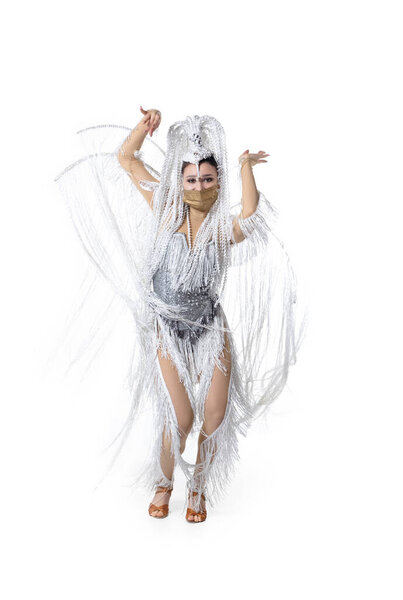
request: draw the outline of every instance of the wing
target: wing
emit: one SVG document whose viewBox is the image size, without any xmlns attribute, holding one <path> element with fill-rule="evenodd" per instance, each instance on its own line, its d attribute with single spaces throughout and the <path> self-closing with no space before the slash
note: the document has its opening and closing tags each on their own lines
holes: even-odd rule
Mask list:
<svg viewBox="0 0 403 600">
<path fill-rule="evenodd" d="M 245 238 L 242 242 L 231 244 L 231 260 L 222 304 L 234 337 L 235 346 L 239 356 L 240 374 L 253 407 L 255 419 L 263 414 L 268 407 L 281 393 L 287 381 L 290 366 L 296 362 L 296 357 L 305 329 L 305 315 L 297 323 L 297 286 L 295 274 L 284 246 L 275 233 L 275 225 L 279 213 L 260 191 L 257 210 L 247 218 L 238 220 Z"/>
<path fill-rule="evenodd" d="M 117 303 L 128 307 L 137 327 L 137 336 L 150 325 L 150 312 L 146 301 L 149 287 L 148 255 L 150 251 L 150 238 L 154 222 L 153 212 L 147 202 L 118 161 L 117 154 L 130 129 L 122 126 L 103 125 L 85 129 L 78 132 L 86 154 L 66 168 L 55 179 L 68 210 L 72 222 L 89 262 L 86 280 L 82 283 L 85 291 L 78 306 L 71 315 L 71 322 L 67 334 L 89 306 L 93 307 L 92 312 L 92 323 L 82 344 L 74 350 L 70 365 L 80 360 L 86 353 L 83 349 L 90 351 L 91 343 L 99 350 L 102 342 L 95 343 L 94 337 L 102 338 L 100 330 L 116 312 Z M 154 177 L 159 177 L 158 169 L 164 153 L 154 142 L 145 140 L 144 151 L 138 154 L 145 164 Z M 151 183 L 147 189 L 156 189 L 159 183 Z M 86 356 L 87 360 L 92 361 L 92 356 Z"/>
</svg>

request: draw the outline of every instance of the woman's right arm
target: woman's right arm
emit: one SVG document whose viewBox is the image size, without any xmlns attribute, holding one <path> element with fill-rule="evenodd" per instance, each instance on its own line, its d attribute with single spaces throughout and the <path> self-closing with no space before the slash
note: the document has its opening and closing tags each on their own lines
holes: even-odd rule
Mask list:
<svg viewBox="0 0 403 600">
<path fill-rule="evenodd" d="M 118 159 L 120 164 L 129 174 L 133 182 L 152 208 L 152 203 L 153 191 L 143 189 L 140 185 L 140 181 L 159 182 L 147 170 L 141 160 L 135 157 L 134 153 L 140 149 L 148 132 L 151 137 L 153 132 L 157 129 L 161 120 L 161 113 L 155 109 L 151 109 L 146 111 L 141 108 L 144 116 L 131 132 L 123 143 L 118 154 Z"/>
</svg>

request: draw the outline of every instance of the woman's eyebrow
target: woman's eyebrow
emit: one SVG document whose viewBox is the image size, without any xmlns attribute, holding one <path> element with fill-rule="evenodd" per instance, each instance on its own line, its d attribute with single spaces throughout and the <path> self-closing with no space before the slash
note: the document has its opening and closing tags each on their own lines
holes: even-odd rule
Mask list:
<svg viewBox="0 0 403 600">
<path fill-rule="evenodd" d="M 205 174 L 201 177 L 211 176 L 214 174 L 209 173 L 207 174 Z M 193 178 L 197 176 L 195 175 L 189 175 L 185 177 L 187 177 L 187 178 L 191 177 Z"/>
</svg>

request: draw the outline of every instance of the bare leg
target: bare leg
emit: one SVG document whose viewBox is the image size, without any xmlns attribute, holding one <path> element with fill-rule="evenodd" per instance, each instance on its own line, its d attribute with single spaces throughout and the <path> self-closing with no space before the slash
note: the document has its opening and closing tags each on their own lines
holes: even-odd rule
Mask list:
<svg viewBox="0 0 403 600">
<path fill-rule="evenodd" d="M 192 427 L 194 416 L 192 407 L 184 384 L 180 381 L 178 373 L 176 368 L 170 357 L 163 357 L 161 351 L 162 350 L 158 350 L 158 358 L 162 374 L 172 401 L 175 411 L 179 427 L 180 437 L 180 452 L 184 453 L 187 437 Z M 160 462 L 163 473 L 168 479 L 172 479 L 175 463 L 175 459 L 171 451 L 171 440 L 170 436 L 164 429 L 162 443 L 160 458 Z M 165 492 L 157 491 L 152 502 L 156 505 L 162 505 L 169 502 L 169 495 Z M 151 516 L 162 516 L 162 511 L 153 511 Z"/>
<path fill-rule="evenodd" d="M 225 332 L 225 344 L 220 359 L 227 370 L 226 375 L 216 366 L 215 366 L 210 387 L 206 398 L 204 412 L 204 419 L 202 427 L 198 440 L 198 450 L 196 464 L 201 464 L 201 445 L 204 440 L 214 432 L 221 423 L 225 414 L 228 397 L 231 369 L 231 356 L 229 342 L 227 334 Z M 188 518 L 191 520 L 200 521 L 203 519 L 197 516 Z M 201 510 L 205 510 L 205 503 L 201 497 Z M 196 466 L 195 473 L 196 480 L 198 471 Z M 213 462 L 214 454 L 210 462 Z M 193 508 L 192 504 L 188 505 Z"/>
</svg>

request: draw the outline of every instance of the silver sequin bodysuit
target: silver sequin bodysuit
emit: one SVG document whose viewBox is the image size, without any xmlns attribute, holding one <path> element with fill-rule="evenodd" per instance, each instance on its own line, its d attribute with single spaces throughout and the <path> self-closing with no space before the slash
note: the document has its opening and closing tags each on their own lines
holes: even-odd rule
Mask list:
<svg viewBox="0 0 403 600">
<path fill-rule="evenodd" d="M 214 305 L 216 298 L 211 295 L 211 277 L 208 284 L 202 287 L 189 291 L 185 291 L 174 289 L 171 282 L 171 275 L 169 269 L 163 264 L 155 273 L 153 277 L 153 285 L 155 294 L 166 303 L 174 305 L 179 305 L 184 308 L 183 316 L 187 319 L 198 322 L 205 325 L 211 323 L 217 312 L 218 307 Z M 165 322 L 173 329 L 180 338 L 187 338 L 192 342 L 196 341 L 206 329 L 175 320 L 164 318 Z M 189 250 L 185 233 L 183 232 L 174 232 L 167 249 L 167 253 L 172 252 L 187 253 Z M 210 241 L 206 247 L 206 261 L 209 272 L 213 273 L 215 262 L 215 255 L 214 242 Z"/>
</svg>

